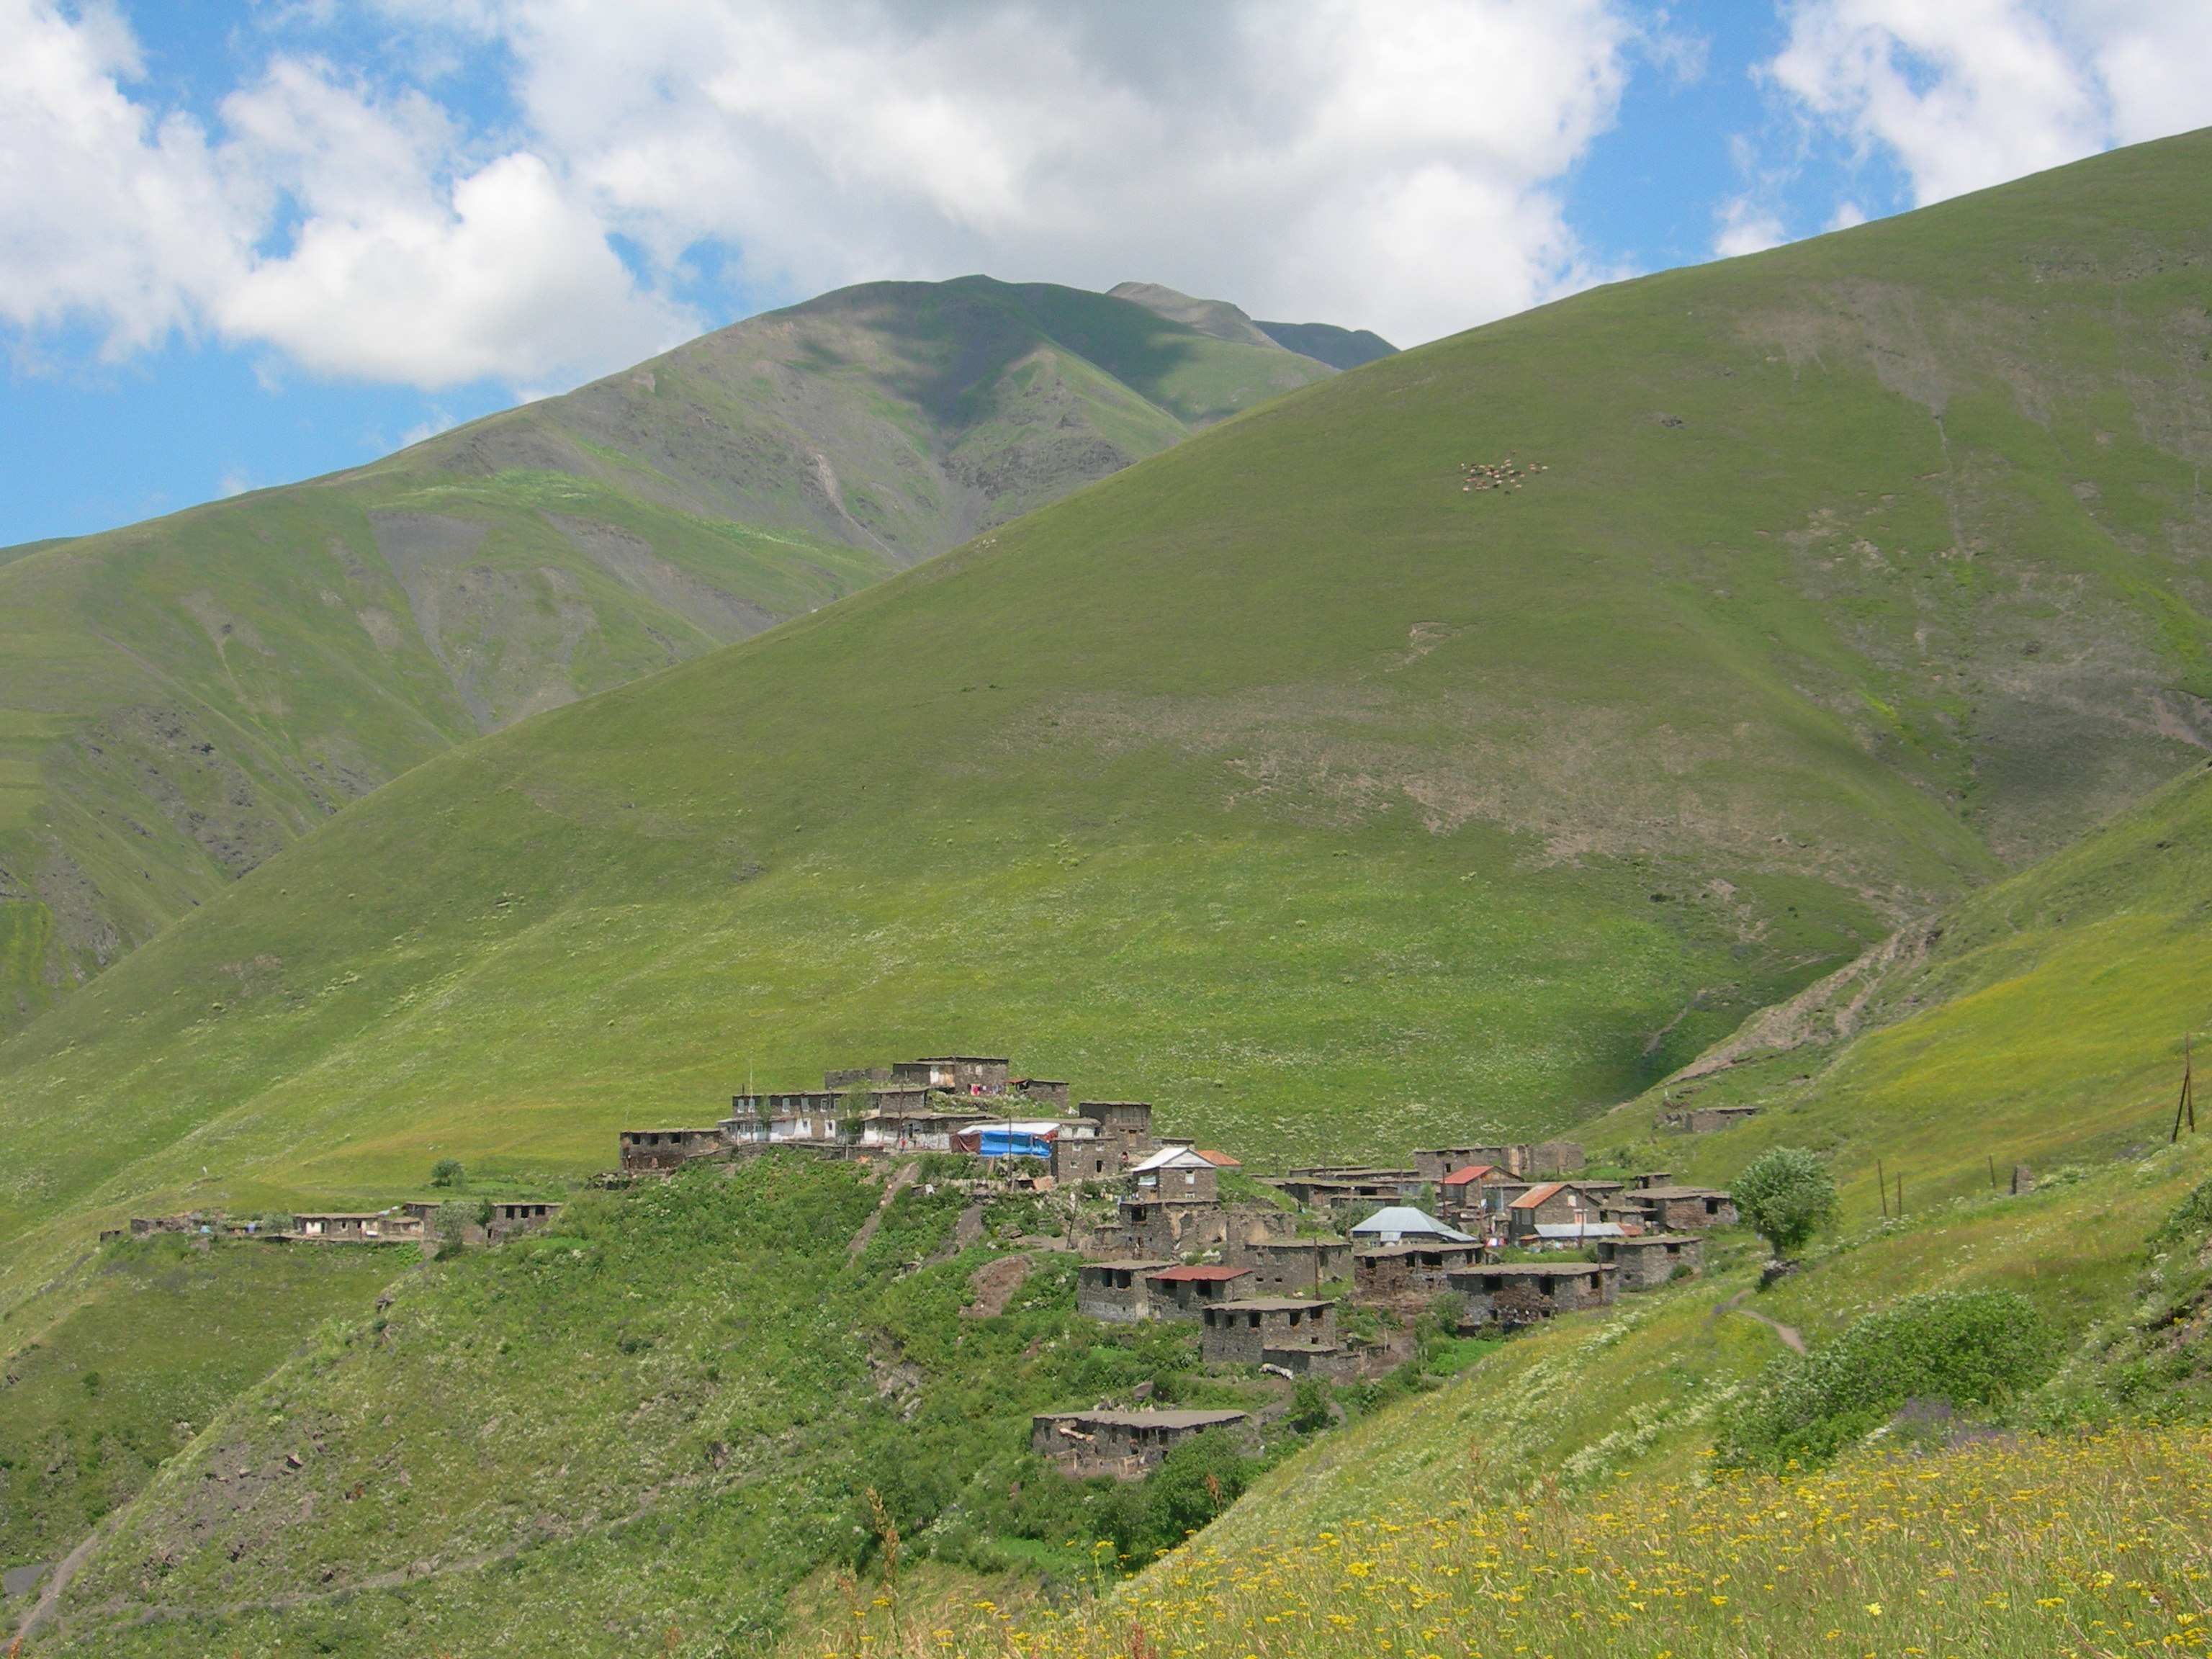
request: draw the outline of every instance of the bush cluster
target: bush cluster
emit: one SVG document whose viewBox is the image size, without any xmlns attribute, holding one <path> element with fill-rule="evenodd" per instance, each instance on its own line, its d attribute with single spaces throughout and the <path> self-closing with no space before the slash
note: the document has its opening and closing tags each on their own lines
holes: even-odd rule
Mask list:
<svg viewBox="0 0 2212 1659">
<path fill-rule="evenodd" d="M 1923 1294 L 1862 1318 L 1839 1336 L 1806 1356 L 1785 1358 L 1771 1367 L 1728 1424 L 1717 1449 L 1722 1466 L 1779 1471 L 1793 1462 L 1806 1468 L 1823 1464 L 1886 1420 L 1909 1400 L 1942 1401 L 1960 1410 L 1998 1407 L 2049 1376 L 2057 1359 L 2051 1334 L 2033 1304 L 2014 1292 L 1984 1290 Z"/>
</svg>

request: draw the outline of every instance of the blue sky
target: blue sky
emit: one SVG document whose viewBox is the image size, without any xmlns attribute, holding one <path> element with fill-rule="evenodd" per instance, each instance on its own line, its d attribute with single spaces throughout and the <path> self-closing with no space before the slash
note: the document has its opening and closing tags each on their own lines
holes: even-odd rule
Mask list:
<svg viewBox="0 0 2212 1659">
<path fill-rule="evenodd" d="M 1998 182 L 2112 145 L 2212 123 L 2212 94 L 2187 67 L 2212 60 L 2212 9 L 2196 0 L 1805 0 L 1639 5 L 1620 0 L 1429 0 L 1028 4 L 1013 0 L 653 0 L 600 9 L 531 0 L 82 5 L 0 0 L 0 328 L 10 361 L 0 413 L 0 544 L 103 529 L 221 495 L 362 463 L 431 431 L 613 369 L 698 331 L 854 280 L 991 274 L 1095 287 L 1137 277 L 1233 301 L 1259 315 L 1373 327 L 1412 344 L 1604 279 L 1740 252 Z"/>
</svg>

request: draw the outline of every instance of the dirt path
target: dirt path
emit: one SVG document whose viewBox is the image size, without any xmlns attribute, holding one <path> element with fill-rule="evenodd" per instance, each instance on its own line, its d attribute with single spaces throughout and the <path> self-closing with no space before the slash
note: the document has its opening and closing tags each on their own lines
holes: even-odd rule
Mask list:
<svg viewBox="0 0 2212 1659">
<path fill-rule="evenodd" d="M 959 1310 L 966 1318 L 988 1318 L 1002 1315 L 1012 1298 L 1027 1279 L 1032 1263 L 1028 1255 L 1014 1255 L 996 1259 L 981 1266 L 971 1275 L 970 1288 L 975 1300 Z"/>
<path fill-rule="evenodd" d="M 1807 1352 L 1807 1345 L 1801 1333 L 1795 1328 L 1783 1323 L 1760 1312 L 1741 1305 L 1753 1292 L 1746 1290 L 1725 1303 L 1715 1304 L 1714 1317 L 1729 1311 L 1741 1313 L 1766 1326 L 1774 1332 L 1784 1344 L 1796 1353 L 1802 1355 Z"/>
<path fill-rule="evenodd" d="M 75 1547 L 51 1572 L 45 1589 L 18 1628 L 15 1641 L 19 1647 L 52 1616 L 68 1584 L 88 1559 L 109 1527 L 103 1525 L 95 1528 Z"/>
<path fill-rule="evenodd" d="M 850 1242 L 848 1253 L 848 1263 L 858 1260 L 878 1230 L 884 1214 L 900 1192 L 916 1178 L 920 1166 L 918 1161 L 904 1164 L 887 1183 L 876 1209 L 868 1216 Z"/>
</svg>

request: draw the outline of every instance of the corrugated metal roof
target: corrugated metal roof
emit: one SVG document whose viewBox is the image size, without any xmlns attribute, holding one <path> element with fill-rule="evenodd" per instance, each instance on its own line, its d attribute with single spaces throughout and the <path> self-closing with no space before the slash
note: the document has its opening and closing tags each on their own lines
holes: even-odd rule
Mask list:
<svg viewBox="0 0 2212 1659">
<path fill-rule="evenodd" d="M 1349 1230 L 1355 1239 L 1376 1238 L 1386 1243 L 1395 1243 L 1407 1234 L 1418 1235 L 1456 1243 L 1474 1242 L 1470 1236 L 1449 1227 L 1417 1208 L 1407 1205 L 1384 1208 Z"/>
<path fill-rule="evenodd" d="M 1248 1275 L 1251 1270 L 1222 1266 L 1200 1265 L 1174 1267 L 1152 1275 L 1152 1279 L 1175 1282 L 1218 1282 Z"/>
<path fill-rule="evenodd" d="M 1565 1188 L 1566 1182 L 1553 1182 L 1536 1186 L 1510 1202 L 1509 1207 L 1516 1210 L 1537 1208 Z"/>
<path fill-rule="evenodd" d="M 1443 1177 L 1439 1184 L 1444 1186 L 1457 1186 L 1481 1181 L 1492 1175 L 1500 1173 L 1494 1164 L 1478 1164 L 1467 1166 Z"/>
</svg>

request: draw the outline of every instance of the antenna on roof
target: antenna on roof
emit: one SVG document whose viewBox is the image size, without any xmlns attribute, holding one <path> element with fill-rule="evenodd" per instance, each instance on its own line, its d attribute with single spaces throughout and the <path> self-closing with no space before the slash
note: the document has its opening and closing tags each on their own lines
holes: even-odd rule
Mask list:
<svg viewBox="0 0 2212 1659">
<path fill-rule="evenodd" d="M 2173 1129 L 2170 1139 L 2170 1145 L 2178 1142 L 2185 1115 L 2188 1128 L 2192 1134 L 2196 1132 L 2193 1107 L 2193 1090 L 2191 1037 L 2185 1033 L 2185 1069 Z"/>
</svg>

